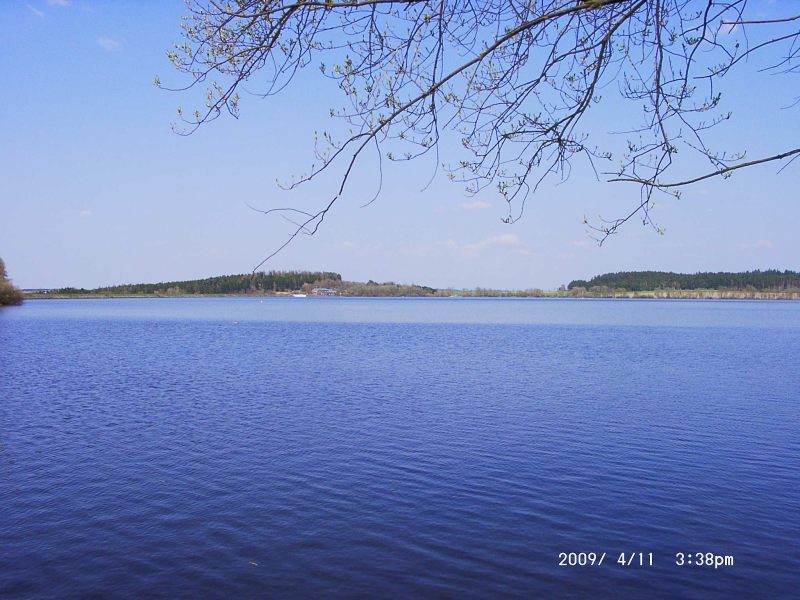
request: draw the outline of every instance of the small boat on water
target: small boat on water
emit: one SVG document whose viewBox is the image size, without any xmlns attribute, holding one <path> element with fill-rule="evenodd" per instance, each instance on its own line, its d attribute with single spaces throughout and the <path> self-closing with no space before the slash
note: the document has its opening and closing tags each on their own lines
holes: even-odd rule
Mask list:
<svg viewBox="0 0 800 600">
<path fill-rule="evenodd" d="M 292 297 L 297 298 L 303 298 L 307 297 L 307 294 L 303 293 L 296 293 L 292 294 Z"/>
</svg>

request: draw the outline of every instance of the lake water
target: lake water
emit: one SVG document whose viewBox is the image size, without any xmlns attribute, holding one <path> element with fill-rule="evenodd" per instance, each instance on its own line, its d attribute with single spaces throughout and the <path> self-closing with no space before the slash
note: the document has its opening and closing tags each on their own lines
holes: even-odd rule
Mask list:
<svg viewBox="0 0 800 600">
<path fill-rule="evenodd" d="M 713 301 L 247 298 L 35 301 L 0 310 L 0 597 L 292 597 L 791 598 L 800 584 L 800 303 Z M 601 566 L 558 566 L 561 552 L 607 553 Z M 688 565 L 697 552 L 734 557 L 733 566 Z M 630 567 L 616 562 L 638 552 Z"/>
</svg>

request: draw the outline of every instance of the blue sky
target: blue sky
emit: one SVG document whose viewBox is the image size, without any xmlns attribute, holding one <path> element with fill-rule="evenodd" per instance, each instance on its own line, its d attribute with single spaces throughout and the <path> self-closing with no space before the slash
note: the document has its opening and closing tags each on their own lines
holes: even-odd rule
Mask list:
<svg viewBox="0 0 800 600">
<path fill-rule="evenodd" d="M 132 282 L 175 280 L 249 271 L 287 237 L 288 223 L 252 212 L 246 202 L 263 208 L 309 204 L 329 196 L 331 179 L 286 194 L 274 183 L 302 172 L 311 160 L 314 130 L 327 127 L 329 107 L 340 104 L 335 85 L 306 73 L 282 95 L 267 100 L 245 95 L 240 120 L 220 119 L 188 137 L 175 136 L 170 127 L 177 105 L 192 106 L 188 96 L 160 90 L 152 84 L 157 74 L 165 84 L 187 83 L 171 67 L 164 52 L 178 39 L 182 2 L 95 2 L 79 0 L 32 0 L 0 4 L 5 36 L 0 64 L 5 81 L 0 126 L 0 252 L 15 283 L 21 287 L 96 286 Z M 571 280 L 619 270 L 695 271 L 800 268 L 798 164 L 778 173 L 775 165 L 740 172 L 730 179 L 709 181 L 686 190 L 680 200 L 660 201 L 653 215 L 666 232 L 663 237 L 633 221 L 600 248 L 587 235 L 582 216 L 619 216 L 639 198 L 636 188 L 599 182 L 587 170 L 577 169 L 565 184 L 546 186 L 528 202 L 525 217 L 514 225 L 503 224 L 504 202 L 491 192 L 473 198 L 441 172 L 424 191 L 434 167 L 431 161 L 395 166 L 385 172 L 382 195 L 370 207 L 359 208 L 378 180 L 368 160 L 355 178 L 350 192 L 336 207 L 315 237 L 299 239 L 264 266 L 268 269 L 333 270 L 352 280 L 411 282 L 439 287 L 554 288 Z M 725 100 L 735 116 L 717 138 L 756 157 L 795 147 L 798 109 L 780 110 L 796 96 L 796 77 L 755 77 L 756 64 L 727 86 Z"/>
</svg>

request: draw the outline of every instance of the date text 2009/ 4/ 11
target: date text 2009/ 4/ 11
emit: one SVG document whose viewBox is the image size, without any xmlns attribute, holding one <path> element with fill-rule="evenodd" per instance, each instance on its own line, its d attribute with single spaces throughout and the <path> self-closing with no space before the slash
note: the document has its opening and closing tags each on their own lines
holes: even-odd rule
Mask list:
<svg viewBox="0 0 800 600">
<path fill-rule="evenodd" d="M 602 566 L 614 561 L 613 557 L 609 557 L 607 552 L 561 552 L 558 556 L 558 566 L 563 567 L 586 566 Z M 630 567 L 635 566 L 653 566 L 653 553 L 637 552 L 626 553 L 622 552 L 616 557 L 616 563 L 622 566 Z"/>
</svg>

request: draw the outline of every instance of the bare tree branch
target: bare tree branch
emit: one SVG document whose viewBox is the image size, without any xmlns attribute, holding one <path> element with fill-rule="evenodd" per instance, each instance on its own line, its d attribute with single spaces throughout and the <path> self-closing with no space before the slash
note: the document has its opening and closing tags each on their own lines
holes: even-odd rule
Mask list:
<svg viewBox="0 0 800 600">
<path fill-rule="evenodd" d="M 656 188 L 663 189 L 687 186 L 708 179 L 719 176 L 725 176 L 737 170 L 769 162 L 778 161 L 800 154 L 800 148 L 792 150 L 775 155 L 759 159 L 748 161 L 725 167 L 709 173 L 689 179 L 681 181 L 666 183 L 664 182 L 644 180 L 635 178 L 623 178 L 621 177 L 609 179 L 610 182 L 628 182 L 641 184 Z"/>
<path fill-rule="evenodd" d="M 346 100 L 344 107 L 330 109 L 330 116 L 344 121 L 351 131 L 341 138 L 325 131 L 316 139 L 315 162 L 284 187 L 292 189 L 336 167 L 339 184 L 317 209 L 277 208 L 261 212 L 279 215 L 294 227 L 277 252 L 301 234 L 313 235 L 342 195 L 366 148 L 376 148 L 380 180 L 377 193 L 359 204 L 372 204 L 382 188 L 384 161 L 407 161 L 433 156 L 434 175 L 442 165 L 451 179 L 463 183 L 471 194 L 494 188 L 508 204 L 507 224 L 522 217 L 527 199 L 548 179 L 564 181 L 584 159 L 595 175 L 606 162 L 608 181 L 638 183 L 641 195 L 626 215 L 589 226 L 601 243 L 635 215 L 658 230 L 650 215 L 652 195 L 767 162 L 796 158 L 797 150 L 782 151 L 764 159 L 745 161 L 743 150 L 714 149 L 707 132 L 730 120 L 731 113 L 723 109 L 718 83 L 753 57 L 770 53 L 765 69 L 773 73 L 797 73 L 800 50 L 800 17 L 781 4 L 771 16 L 750 18 L 745 0 L 352 0 L 189 0 L 182 40 L 168 54 L 175 67 L 190 78 L 183 91 L 207 85 L 204 108 L 187 113 L 180 109 L 178 133 L 189 134 L 224 113 L 239 117 L 239 94 L 246 84 L 259 84 L 261 97 L 282 92 L 300 70 L 316 65 L 322 77 L 336 84 Z M 618 133 L 600 131 L 593 119 L 596 105 L 611 103 L 627 119 Z M 440 164 L 440 141 L 445 134 L 460 139 L 464 155 Z M 698 157 L 708 165 L 708 173 L 689 179 L 680 175 L 696 167 Z M 667 173 L 674 173 L 675 183 L 664 183 Z"/>
</svg>

